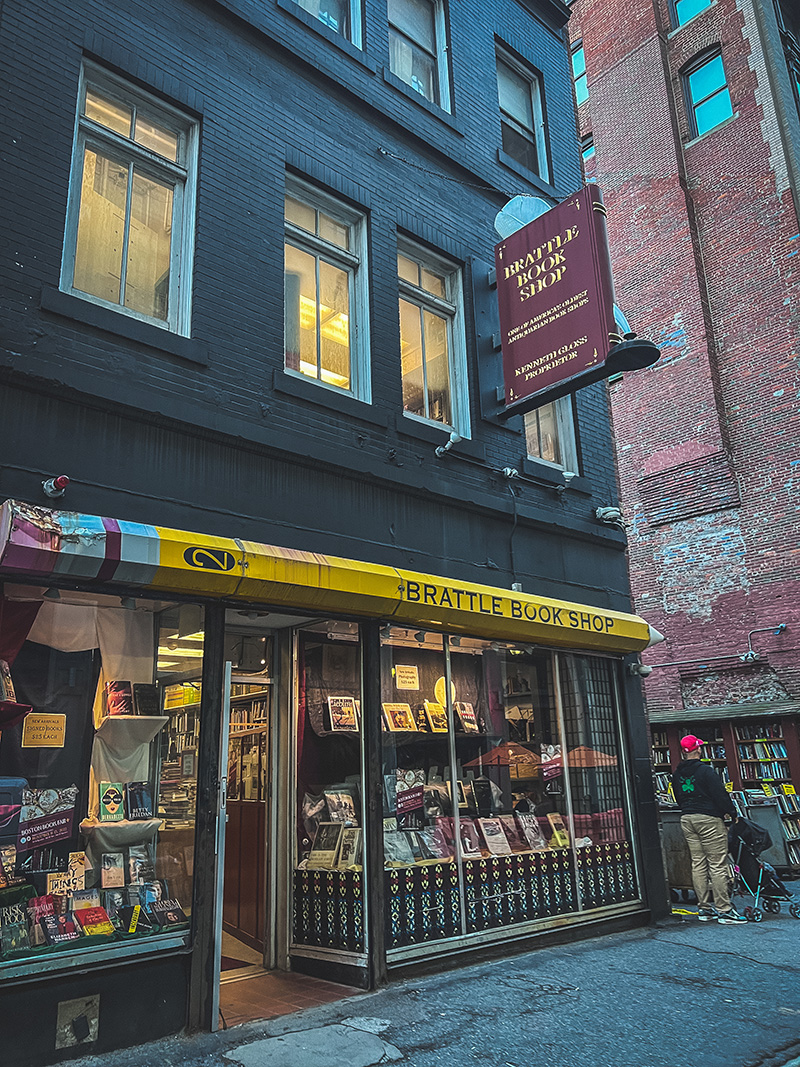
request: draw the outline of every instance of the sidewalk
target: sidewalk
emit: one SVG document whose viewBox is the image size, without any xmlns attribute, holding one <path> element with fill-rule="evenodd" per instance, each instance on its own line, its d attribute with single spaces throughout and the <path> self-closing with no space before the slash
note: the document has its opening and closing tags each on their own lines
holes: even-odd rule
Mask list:
<svg viewBox="0 0 800 1067">
<path fill-rule="evenodd" d="M 795 1067 L 800 1056 L 800 921 L 792 919 L 784 906 L 780 915 L 767 915 L 762 923 L 732 926 L 698 922 L 694 916 L 675 916 L 653 928 L 578 942 L 393 984 L 388 988 L 264 1023 L 251 1024 L 218 1034 L 163 1041 L 134 1050 L 76 1061 L 82 1067 L 220 1067 L 363 1067 L 394 1062 L 407 1067 L 749 1067 Z"/>
</svg>

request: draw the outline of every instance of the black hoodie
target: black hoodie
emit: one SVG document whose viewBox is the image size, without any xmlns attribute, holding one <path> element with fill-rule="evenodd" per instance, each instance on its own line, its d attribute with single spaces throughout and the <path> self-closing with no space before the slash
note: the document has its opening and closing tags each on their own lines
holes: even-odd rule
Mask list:
<svg viewBox="0 0 800 1067">
<path fill-rule="evenodd" d="M 675 798 L 683 814 L 701 814 L 722 818 L 725 814 L 736 815 L 736 810 L 729 794 L 726 790 L 720 777 L 711 767 L 699 760 L 682 760 L 671 777 Z"/>
</svg>

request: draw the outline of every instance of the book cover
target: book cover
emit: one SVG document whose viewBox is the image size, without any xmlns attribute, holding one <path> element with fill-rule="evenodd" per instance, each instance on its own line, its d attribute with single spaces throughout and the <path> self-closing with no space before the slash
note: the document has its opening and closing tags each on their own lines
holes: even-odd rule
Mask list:
<svg viewBox="0 0 800 1067">
<path fill-rule="evenodd" d="M 99 821 L 104 822 L 110 822 L 123 821 L 125 817 L 123 783 L 99 782 Z"/>
<path fill-rule="evenodd" d="M 346 826 L 351 827 L 359 825 L 354 798 L 350 792 L 344 790 L 330 789 L 324 789 L 323 793 L 325 797 L 330 821 L 339 822 Z"/>
<path fill-rule="evenodd" d="M 395 812 L 397 804 L 397 778 L 394 772 L 390 774 L 384 774 L 384 792 L 387 812 Z"/>
<path fill-rule="evenodd" d="M 56 915 L 56 903 L 54 895 L 49 894 L 41 896 L 30 898 L 27 903 L 27 909 L 31 922 L 36 922 L 45 917 Z"/>
<path fill-rule="evenodd" d="M 120 887 L 125 885 L 124 856 L 122 852 L 114 852 L 112 853 L 103 853 L 101 859 L 101 888 L 106 889 Z"/>
<path fill-rule="evenodd" d="M 74 913 L 75 919 L 85 935 L 111 935 L 116 931 L 104 907 L 98 906 L 86 908 Z"/>
<path fill-rule="evenodd" d="M 414 854 L 407 835 L 401 830 L 384 830 L 384 861 L 389 864 L 410 865 L 414 863 Z"/>
<path fill-rule="evenodd" d="M 9 886 L 20 884 L 24 881 L 24 878 L 16 873 L 16 846 L 12 844 L 0 846 L 0 864 L 2 864 L 3 872 Z"/>
<path fill-rule="evenodd" d="M 118 926 L 118 914 L 120 909 L 128 904 L 124 889 L 118 888 L 103 891 L 101 905 L 105 910 L 111 922 Z"/>
<path fill-rule="evenodd" d="M 547 818 L 552 830 L 551 847 L 564 848 L 568 848 L 570 843 L 569 833 L 561 815 L 558 813 L 548 813 Z"/>
<path fill-rule="evenodd" d="M 71 894 L 71 911 L 76 912 L 101 906 L 100 889 L 76 890 Z"/>
<path fill-rule="evenodd" d="M 27 921 L 14 923 L 0 926 L 0 952 L 4 955 L 8 955 L 13 952 L 30 948 L 30 941 Z"/>
<path fill-rule="evenodd" d="M 108 716 L 129 715 L 134 715 L 132 685 L 130 681 L 112 680 L 105 683 L 106 705 L 106 711 Z"/>
<path fill-rule="evenodd" d="M 118 909 L 118 919 L 120 923 L 120 928 L 123 932 L 132 934 L 138 932 L 147 932 L 152 930 L 152 922 L 147 913 L 141 905 L 137 904 L 133 905 L 125 905 Z"/>
<path fill-rule="evenodd" d="M 63 915 L 44 915 L 39 921 L 49 944 L 58 944 L 79 939 L 82 935 L 75 922 L 68 913 Z"/>
<path fill-rule="evenodd" d="M 327 698 L 329 719 L 329 727 L 331 731 L 350 732 L 358 732 L 358 723 L 355 700 L 348 696 L 330 696 Z"/>
<path fill-rule="evenodd" d="M 339 822 L 321 822 L 318 827 L 307 863 L 307 868 L 333 868 L 336 862 L 342 832 L 344 828 L 343 824 Z"/>
<path fill-rule="evenodd" d="M 151 819 L 154 815 L 152 792 L 149 782 L 145 781 L 134 781 L 126 783 L 124 787 L 125 799 L 125 808 L 128 819 L 133 821 Z"/>
<path fill-rule="evenodd" d="M 462 730 L 469 733 L 479 733 L 479 727 L 473 705 L 467 702 L 455 702 L 454 707 L 459 718 Z"/>
<path fill-rule="evenodd" d="M 139 885 L 138 890 L 138 902 L 149 911 L 151 910 L 154 905 L 164 899 L 164 887 L 160 880 L 144 882 Z"/>
<path fill-rule="evenodd" d="M 489 816 L 493 809 L 493 798 L 492 785 L 487 777 L 474 778 L 471 784 L 477 813 L 482 816 Z"/>
<path fill-rule="evenodd" d="M 20 901 L 12 904 L 0 907 L 0 926 L 8 925 L 12 925 L 16 923 L 27 923 L 30 915 L 27 905 L 28 901 Z"/>
<path fill-rule="evenodd" d="M 530 849 L 533 850 L 542 850 L 547 849 L 548 845 L 545 835 L 536 816 L 532 813 L 516 812 L 515 816 L 520 825 L 520 827 Z"/>
<path fill-rule="evenodd" d="M 133 683 L 133 702 L 135 714 L 142 716 L 157 716 L 161 714 L 158 685 L 149 683 Z"/>
<path fill-rule="evenodd" d="M 424 798 L 425 772 L 421 769 L 409 769 L 397 768 L 396 773 L 396 812 L 398 826 L 402 829 L 416 829 L 422 827 L 424 820 Z"/>
<path fill-rule="evenodd" d="M 425 713 L 431 732 L 447 733 L 448 727 L 446 711 L 444 707 L 439 703 L 425 700 L 424 703 Z"/>
<path fill-rule="evenodd" d="M 434 828 L 432 840 L 433 850 L 438 858 L 447 858 L 455 855 L 455 841 L 454 818 L 446 816 L 437 816 L 434 820 Z"/>
<path fill-rule="evenodd" d="M 506 814 L 497 816 L 501 824 L 506 837 L 513 852 L 526 852 L 530 850 L 527 840 L 513 814 Z"/>
<path fill-rule="evenodd" d="M 140 845 L 131 845 L 128 850 L 128 870 L 130 883 L 141 883 L 155 881 L 154 861 L 151 847 L 145 843 Z"/>
<path fill-rule="evenodd" d="M 345 827 L 342 833 L 337 863 L 337 867 L 344 868 L 360 864 L 361 860 L 361 829 L 357 827 Z"/>
<path fill-rule="evenodd" d="M 463 858 L 470 858 L 481 857 L 483 848 L 481 836 L 478 827 L 473 819 L 461 817 L 460 820 L 460 828 L 461 850 Z"/>
<path fill-rule="evenodd" d="M 504 832 L 502 823 L 496 818 L 479 818 L 478 821 L 487 847 L 490 853 L 500 856 L 506 856 L 512 854 L 512 849 Z"/>
<path fill-rule="evenodd" d="M 160 927 L 166 927 L 179 925 L 188 922 L 188 918 L 182 909 L 179 901 L 174 899 L 167 899 L 156 902 L 150 910 L 151 916 L 156 925 Z"/>
<path fill-rule="evenodd" d="M 418 731 L 417 724 L 409 704 L 405 703 L 383 703 L 382 708 L 385 725 L 390 732 L 413 731 Z"/>
</svg>

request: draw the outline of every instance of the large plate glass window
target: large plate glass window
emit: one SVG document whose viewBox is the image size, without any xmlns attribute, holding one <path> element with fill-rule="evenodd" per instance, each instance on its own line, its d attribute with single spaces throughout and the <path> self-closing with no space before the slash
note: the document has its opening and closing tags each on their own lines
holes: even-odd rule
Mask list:
<svg viewBox="0 0 800 1067">
<path fill-rule="evenodd" d="M 309 626 L 296 634 L 295 653 L 296 717 L 296 830 L 294 844 L 293 944 L 298 952 L 306 948 L 361 954 L 365 950 L 363 832 L 363 760 L 361 725 L 362 662 L 359 625 L 334 620 Z"/>
<path fill-rule="evenodd" d="M 369 399 L 367 315 L 366 225 L 364 216 L 299 179 L 287 177 L 285 203 L 285 370 L 302 375 L 365 400 Z"/>
<path fill-rule="evenodd" d="M 714 128 L 732 116 L 733 112 L 721 54 L 718 52 L 710 56 L 705 55 L 685 70 L 684 80 L 689 108 L 689 117 L 694 135 L 699 136 Z"/>
<path fill-rule="evenodd" d="M 388 0 L 390 71 L 426 99 L 446 110 L 450 110 L 449 86 L 446 56 L 446 36 L 443 0 Z"/>
<path fill-rule="evenodd" d="M 525 414 L 524 421 L 527 455 L 532 458 L 539 459 L 564 469 L 579 473 L 578 456 L 573 405 L 571 397 L 566 397 L 546 404 Z"/>
<path fill-rule="evenodd" d="M 194 195 L 198 125 L 163 103 L 88 64 L 81 79 L 61 284 L 62 289 L 184 335 L 189 335 L 190 290 L 194 232 Z"/>
<path fill-rule="evenodd" d="M 407 241 L 400 241 L 398 247 L 399 306 L 403 407 L 406 414 L 454 429 L 463 437 L 469 436 L 468 397 L 461 272 L 455 265 Z"/>
<path fill-rule="evenodd" d="M 359 0 L 296 0 L 298 6 L 313 16 L 330 29 L 344 37 L 360 48 L 362 44 L 361 37 L 361 20 Z"/>
<path fill-rule="evenodd" d="M 503 151 L 514 160 L 548 182 L 549 178 L 540 78 L 522 63 L 504 52 L 498 51 L 496 59 L 497 63 L 498 94 L 501 119 Z"/>
<path fill-rule="evenodd" d="M 6 584 L 0 603 L 0 974 L 20 961 L 103 950 L 106 955 L 125 955 L 127 945 L 145 940 L 156 946 L 188 941 L 192 908 L 198 749 L 204 642 L 203 609 L 199 606 Z"/>
</svg>

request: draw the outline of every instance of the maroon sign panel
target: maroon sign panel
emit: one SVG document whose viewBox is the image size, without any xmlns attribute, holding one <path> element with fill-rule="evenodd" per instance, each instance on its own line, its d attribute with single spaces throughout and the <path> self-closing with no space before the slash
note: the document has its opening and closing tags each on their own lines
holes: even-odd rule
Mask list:
<svg viewBox="0 0 800 1067">
<path fill-rule="evenodd" d="M 527 411 L 536 403 L 523 403 L 568 382 L 578 389 L 582 375 L 597 377 L 611 345 L 622 340 L 616 330 L 613 313 L 614 298 L 604 208 L 599 187 L 590 184 L 495 246 L 495 257 L 504 371 L 505 404 Z M 570 390 L 562 387 L 561 395 Z"/>
</svg>

